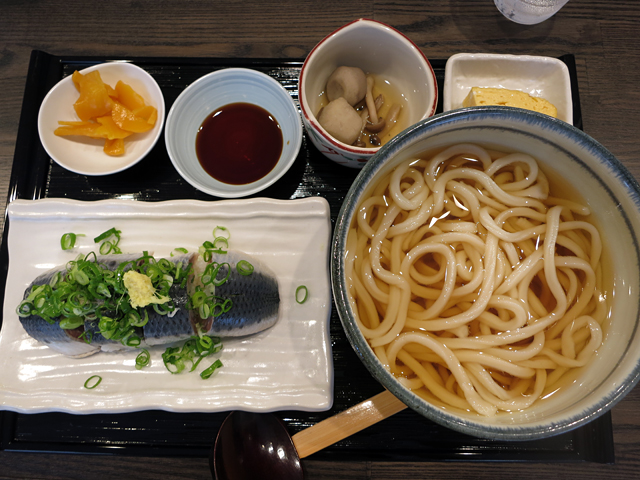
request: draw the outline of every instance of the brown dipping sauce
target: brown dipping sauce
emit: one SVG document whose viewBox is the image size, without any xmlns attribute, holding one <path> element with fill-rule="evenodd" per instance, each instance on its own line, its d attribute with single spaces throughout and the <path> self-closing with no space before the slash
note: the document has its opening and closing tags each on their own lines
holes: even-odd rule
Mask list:
<svg viewBox="0 0 640 480">
<path fill-rule="evenodd" d="M 200 163 L 206 172 L 217 180 L 228 184 L 241 185 L 255 182 L 269 173 L 279 160 L 283 147 L 283 136 L 277 120 L 266 110 L 259 106 L 247 103 L 232 103 L 219 108 L 205 119 L 196 135 L 196 153 Z"/>
</svg>

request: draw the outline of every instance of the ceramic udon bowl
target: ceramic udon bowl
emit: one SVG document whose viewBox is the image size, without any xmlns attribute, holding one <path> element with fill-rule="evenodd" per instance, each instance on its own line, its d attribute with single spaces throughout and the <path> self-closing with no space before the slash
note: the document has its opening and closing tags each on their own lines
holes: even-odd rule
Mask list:
<svg viewBox="0 0 640 480">
<path fill-rule="evenodd" d="M 640 295 L 640 187 L 634 178 L 616 158 L 594 139 L 566 123 L 541 114 L 508 107 L 475 107 L 451 111 L 434 117 L 407 129 L 382 148 L 364 167 L 349 190 L 337 220 L 333 239 L 332 270 L 333 293 L 342 324 L 353 347 L 373 376 L 384 386 L 415 411 L 444 426 L 474 436 L 497 439 L 526 440 L 550 436 L 573 429 L 589 422 L 606 412 L 629 392 L 640 379 L 640 336 L 639 321 Z M 615 295 L 611 295 L 611 317 L 601 347 L 572 384 L 548 398 L 520 412 L 484 417 L 474 414 L 458 414 L 435 407 L 400 384 L 383 366 L 375 355 L 357 326 L 348 293 L 344 259 L 347 234 L 361 200 L 367 196 L 378 178 L 406 159 L 415 158 L 425 151 L 463 142 L 476 143 L 501 150 L 526 152 L 537 158 L 542 169 L 556 178 L 564 181 L 586 201 L 602 234 L 604 246 L 603 258 L 604 270 L 615 290 Z"/>
<path fill-rule="evenodd" d="M 402 94 L 403 110 L 402 116 L 406 116 L 406 126 L 412 125 L 435 114 L 438 97 L 438 88 L 434 72 L 424 53 L 407 37 L 388 25 L 374 20 L 360 19 L 341 27 L 321 40 L 308 55 L 301 69 L 299 80 L 299 96 L 304 126 L 312 143 L 326 157 L 342 165 L 353 168 L 361 168 L 380 148 L 362 148 L 346 144 L 332 137 L 319 123 L 316 117 L 320 110 L 321 94 L 325 89 L 327 80 L 333 71 L 340 66 L 360 67 L 365 73 L 371 73 L 385 79 Z"/>
</svg>

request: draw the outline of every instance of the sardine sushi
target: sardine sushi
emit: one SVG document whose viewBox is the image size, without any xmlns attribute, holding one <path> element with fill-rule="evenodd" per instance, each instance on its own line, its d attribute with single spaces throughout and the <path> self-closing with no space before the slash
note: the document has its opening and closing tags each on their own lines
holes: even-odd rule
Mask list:
<svg viewBox="0 0 640 480">
<path fill-rule="evenodd" d="M 207 254 L 206 260 L 201 254 L 185 254 L 158 260 L 147 254 L 94 256 L 82 257 L 41 275 L 26 289 L 23 300 L 17 309 L 23 327 L 30 336 L 63 354 L 74 357 L 82 357 L 102 351 L 113 351 L 129 347 L 141 347 L 171 343 L 189 338 L 195 335 L 242 336 L 256 333 L 272 327 L 278 321 L 280 300 L 277 278 L 271 270 L 259 260 L 239 252 L 230 251 L 222 254 Z"/>
</svg>

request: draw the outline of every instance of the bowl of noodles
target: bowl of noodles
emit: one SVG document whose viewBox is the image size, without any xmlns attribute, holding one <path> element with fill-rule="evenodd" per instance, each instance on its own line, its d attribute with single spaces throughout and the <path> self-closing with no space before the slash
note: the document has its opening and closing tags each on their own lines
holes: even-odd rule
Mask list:
<svg viewBox="0 0 640 480">
<path fill-rule="evenodd" d="M 568 124 L 538 113 L 507 107 L 477 107 L 444 113 L 410 127 L 382 148 L 359 173 L 339 213 L 333 239 L 332 276 L 334 297 L 347 337 L 371 374 L 409 407 L 433 421 L 460 432 L 483 438 L 527 440 L 555 435 L 583 425 L 606 412 L 637 384 L 640 372 L 640 189 L 635 179 L 616 158 L 594 139 Z"/>
</svg>

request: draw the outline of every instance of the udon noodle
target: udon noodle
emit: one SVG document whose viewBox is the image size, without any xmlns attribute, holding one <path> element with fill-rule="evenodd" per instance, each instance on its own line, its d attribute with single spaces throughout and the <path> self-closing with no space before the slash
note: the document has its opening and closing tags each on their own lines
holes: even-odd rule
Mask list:
<svg viewBox="0 0 640 480">
<path fill-rule="evenodd" d="M 521 410 L 558 389 L 577 368 L 586 365 L 601 344 L 607 311 L 600 264 L 602 247 L 598 231 L 587 219 L 590 209 L 572 200 L 551 196 L 549 182 L 534 158 L 526 154 L 489 151 L 473 144 L 454 145 L 427 159 L 407 160 L 378 181 L 370 195 L 361 202 L 347 238 L 346 271 L 352 305 L 359 327 L 378 358 L 402 384 L 426 400 L 441 407 L 492 416 L 501 411 Z"/>
</svg>

